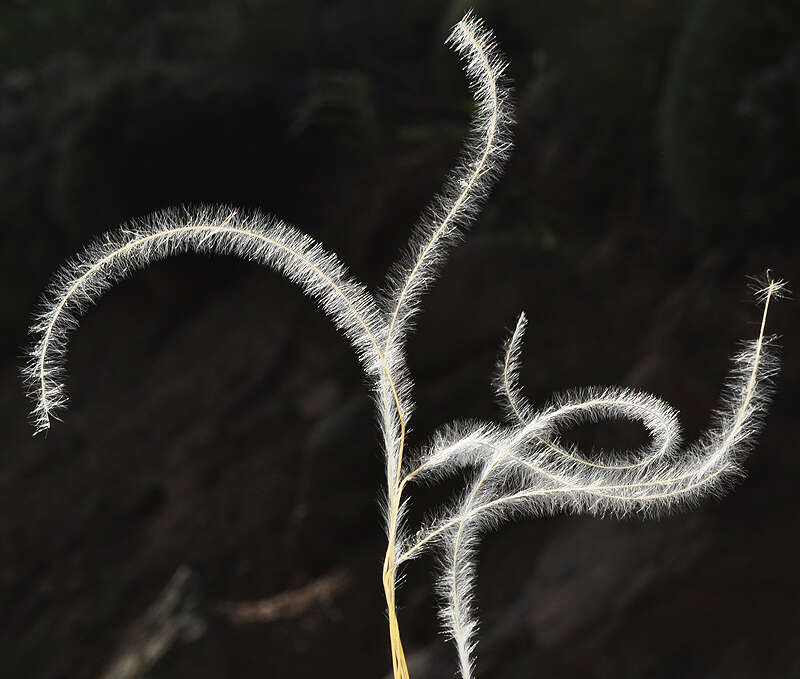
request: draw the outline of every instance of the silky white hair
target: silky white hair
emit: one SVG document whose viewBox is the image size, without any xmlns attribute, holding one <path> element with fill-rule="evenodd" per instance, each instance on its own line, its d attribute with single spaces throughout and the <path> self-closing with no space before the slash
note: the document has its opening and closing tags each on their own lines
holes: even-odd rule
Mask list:
<svg viewBox="0 0 800 679">
<path fill-rule="evenodd" d="M 764 307 L 760 334 L 737 355 L 714 424 L 697 442 L 683 449 L 677 412 L 656 396 L 621 387 L 590 387 L 560 394 L 538 410 L 525 399 L 520 382 L 521 348 L 527 319 L 522 313 L 504 348 L 493 382 L 508 419 L 505 423 L 461 422 L 445 426 L 417 453 L 404 456 L 407 425 L 413 410 L 411 377 L 406 364 L 404 344 L 425 291 L 431 287 L 446 256 L 478 213 L 510 152 L 511 94 L 503 76 L 507 65 L 497 49 L 492 33 L 470 12 L 454 28 L 447 42 L 462 59 L 477 110 L 461 159 L 412 232 L 407 250 L 390 272 L 377 300 L 345 267 L 336 255 L 281 220 L 224 206 L 166 210 L 103 235 L 57 271 L 37 310 L 31 330 L 34 338 L 23 373 L 33 403 L 32 418 L 36 433 L 47 430 L 68 401 L 63 382 L 68 336 L 84 310 L 116 282 L 159 259 L 189 251 L 239 256 L 280 272 L 301 288 L 348 338 L 372 386 L 386 457 L 385 517 L 388 541 L 384 570 L 395 678 L 408 678 L 394 607 L 398 569 L 433 546 L 442 557 L 438 589 L 444 603 L 440 614 L 446 633 L 456 642 L 462 679 L 473 678 L 478 625 L 474 603 L 475 556 L 482 533 L 511 518 L 568 512 L 618 516 L 662 514 L 697 503 L 703 497 L 725 491 L 742 472 L 742 462 L 763 422 L 777 368 L 776 338 L 764 334 L 769 303 L 786 293 L 785 283 L 767 273 L 756 287 L 756 298 Z M 652 436 L 650 443 L 635 452 L 599 451 L 591 460 L 559 438 L 571 426 L 611 418 L 639 421 Z M 412 535 L 404 520 L 408 502 L 401 497 L 409 482 L 434 479 L 468 467 L 475 472 L 459 498 Z"/>
</svg>

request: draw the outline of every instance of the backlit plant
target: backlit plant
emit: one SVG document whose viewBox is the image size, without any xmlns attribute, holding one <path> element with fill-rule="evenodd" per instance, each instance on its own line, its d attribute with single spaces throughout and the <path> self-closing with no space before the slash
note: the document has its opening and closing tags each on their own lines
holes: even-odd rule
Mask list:
<svg viewBox="0 0 800 679">
<path fill-rule="evenodd" d="M 769 400 L 771 378 L 777 370 L 773 338 L 764 335 L 769 302 L 780 296 L 785 283 L 766 275 L 757 286 L 757 300 L 764 305 L 760 334 L 737 355 L 714 426 L 695 443 L 682 450 L 677 412 L 656 396 L 618 387 L 580 389 L 557 396 L 539 409 L 527 402 L 519 383 L 521 346 L 527 318 L 522 313 L 499 361 L 495 387 L 508 415 L 505 424 L 464 422 L 442 428 L 425 447 L 409 452 L 406 433 L 413 410 L 411 377 L 406 364 L 405 344 L 424 293 L 433 283 L 441 263 L 475 217 L 510 151 L 511 104 L 503 75 L 506 65 L 481 20 L 468 13 L 454 28 L 448 42 L 462 58 L 476 104 L 473 125 L 462 158 L 414 230 L 407 251 L 393 269 L 376 297 L 346 269 L 337 256 L 281 220 L 225 207 L 187 208 L 157 213 L 142 222 L 129 224 L 102 236 L 57 272 L 37 312 L 32 331 L 35 337 L 24 373 L 34 403 L 33 418 L 37 433 L 49 428 L 54 415 L 66 404 L 63 376 L 68 334 L 77 325 L 80 313 L 117 281 L 159 259 L 189 251 L 234 255 L 279 271 L 312 297 L 351 343 L 371 383 L 385 451 L 386 487 L 384 514 L 388 539 L 382 573 L 388 616 L 394 678 L 409 679 L 396 611 L 397 579 L 404 565 L 432 548 L 439 552 L 441 565 L 438 581 L 443 626 L 456 645 L 462 678 L 469 679 L 474 673 L 478 625 L 474 610 L 475 555 L 481 533 L 510 518 L 569 512 L 619 516 L 663 514 L 725 489 L 742 473 L 741 461 L 754 442 Z M 637 420 L 653 435 L 650 444 L 629 453 L 600 451 L 590 459 L 560 438 L 572 425 L 612 418 Z M 474 472 L 459 497 L 417 531 L 407 525 L 405 491 L 410 483 L 444 476 L 466 467 Z"/>
</svg>

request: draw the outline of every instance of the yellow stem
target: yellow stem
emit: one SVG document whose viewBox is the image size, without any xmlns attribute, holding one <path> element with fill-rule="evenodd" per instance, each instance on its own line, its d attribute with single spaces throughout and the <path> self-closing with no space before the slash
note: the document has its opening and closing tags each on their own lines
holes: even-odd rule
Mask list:
<svg viewBox="0 0 800 679">
<path fill-rule="evenodd" d="M 410 679 L 400 635 L 399 624 L 396 613 L 396 603 L 395 599 L 396 585 L 396 567 L 393 556 L 394 540 L 390 539 L 383 566 L 383 583 L 389 619 L 389 627 L 393 672 L 394 679 Z"/>
</svg>

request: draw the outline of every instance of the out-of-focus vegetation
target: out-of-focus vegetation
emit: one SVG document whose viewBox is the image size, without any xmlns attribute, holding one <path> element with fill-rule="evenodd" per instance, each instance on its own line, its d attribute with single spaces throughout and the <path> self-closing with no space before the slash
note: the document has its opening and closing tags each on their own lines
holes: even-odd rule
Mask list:
<svg viewBox="0 0 800 679">
<path fill-rule="evenodd" d="M 0 63 L 10 68 L 24 68 L 37 63 L 60 50 L 80 50 L 94 55 L 99 58 L 119 42 L 119 35 L 153 12 L 154 8 L 164 4 L 149 0 L 134 2 L 123 0 L 58 0 L 50 2 L 38 2 L 27 0 L 11 0 L 0 7 Z"/>
<path fill-rule="evenodd" d="M 718 233 L 754 228 L 773 233 L 785 229 L 796 211 L 800 192 L 800 128 L 797 123 L 800 118 L 800 4 L 781 0 L 748 0 L 732 3 L 721 0 L 700 0 L 690 13 L 675 48 L 662 98 L 659 137 L 663 157 L 665 176 L 680 208 L 701 228 Z"/>
</svg>

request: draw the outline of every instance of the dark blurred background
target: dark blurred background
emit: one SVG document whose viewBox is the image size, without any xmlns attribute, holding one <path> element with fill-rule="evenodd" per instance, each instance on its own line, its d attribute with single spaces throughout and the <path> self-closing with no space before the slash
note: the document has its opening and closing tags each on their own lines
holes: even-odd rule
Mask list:
<svg viewBox="0 0 800 679">
<path fill-rule="evenodd" d="M 275 213 L 335 250 L 367 285 L 376 288 L 454 160 L 467 127 L 472 104 L 457 59 L 441 43 L 468 5 L 459 1 L 243 0 L 228 3 L 139 0 L 15 1 L 0 7 L 0 216 L 2 323 L 0 510 L 0 676 L 36 679 L 118 677 L 385 677 L 390 668 L 380 576 L 384 540 L 378 510 L 383 465 L 367 389 L 347 343 L 297 290 L 273 273 L 229 259 L 187 256 L 160 263 L 112 289 L 72 335 L 69 356 L 70 408 L 48 435 L 32 439 L 19 374 L 31 310 L 54 269 L 97 233 L 175 203 L 223 202 Z M 500 418 L 488 382 L 501 344 L 523 308 L 530 318 L 523 377 L 530 400 L 540 403 L 564 387 L 618 383 L 652 391 L 679 409 L 688 441 L 707 427 L 738 339 L 756 337 L 760 317 L 745 280 L 769 267 L 798 284 L 800 190 L 800 4 L 794 0 L 474 0 L 511 61 L 518 118 L 513 158 L 485 210 L 428 295 L 409 349 L 418 405 L 412 441 L 419 446 L 438 426 L 459 417 Z M 559 517 L 513 524 L 486 538 L 480 557 L 478 596 L 483 624 L 477 673 L 485 679 L 532 677 L 800 677 L 800 568 L 796 399 L 800 382 L 800 314 L 792 301 L 776 306 L 768 325 L 783 336 L 785 360 L 767 427 L 736 491 L 695 511 L 652 522 Z M 455 652 L 438 634 L 428 558 L 413 564 L 400 594 L 402 627 L 415 679 L 453 676 Z M 607 424 L 572 433 L 584 445 L 636 446 L 645 439 L 638 427 Z M 456 487 L 446 484 L 417 495 L 420 512 Z M 120 666 L 144 647 L 160 658 L 153 666 Z"/>
</svg>

